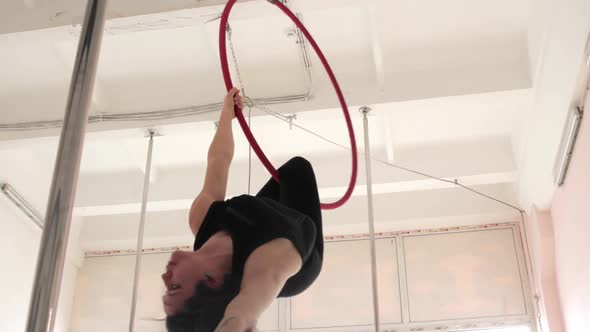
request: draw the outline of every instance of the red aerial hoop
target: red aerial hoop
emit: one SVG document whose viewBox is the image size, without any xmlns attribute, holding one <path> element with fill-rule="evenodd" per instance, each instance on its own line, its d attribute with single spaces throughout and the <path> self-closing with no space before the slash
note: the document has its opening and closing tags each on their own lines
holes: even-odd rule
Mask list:
<svg viewBox="0 0 590 332">
<path fill-rule="evenodd" d="M 358 167 L 357 150 L 354 132 L 347 105 L 341 90 L 333 72 L 328 62 L 317 44 L 309 32 L 300 20 L 282 3 L 276 0 L 268 0 L 286 14 L 301 31 L 313 48 L 323 65 L 332 83 L 343 111 L 350 138 L 352 161 L 352 170 L 348 188 L 342 197 L 337 201 L 330 203 L 321 203 L 321 208 L 326 210 L 335 209 L 343 205 L 351 196 L 356 182 Z M 233 86 L 228 63 L 226 47 L 226 29 L 229 16 L 232 8 L 238 0 L 229 0 L 226 5 L 222 14 L 221 19 L 219 33 L 219 46 L 221 65 L 226 88 L 229 91 Z M 247 123 L 241 110 L 235 107 L 235 114 L 242 129 L 251 146 L 262 163 L 276 181 L 279 181 L 279 176 L 277 171 L 268 159 L 260 147 L 252 133 Z"/>
</svg>

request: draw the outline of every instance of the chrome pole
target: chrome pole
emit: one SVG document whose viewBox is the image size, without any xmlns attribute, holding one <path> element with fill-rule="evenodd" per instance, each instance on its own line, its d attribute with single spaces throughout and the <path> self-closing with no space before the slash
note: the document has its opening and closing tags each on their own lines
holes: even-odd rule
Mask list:
<svg viewBox="0 0 590 332">
<path fill-rule="evenodd" d="M 49 332 L 53 331 L 69 232 L 81 158 L 83 149 L 84 137 L 93 90 L 104 24 L 106 0 L 89 0 L 80 37 L 60 140 L 47 209 L 45 225 L 41 240 L 34 283 L 32 290 L 26 332 Z"/>
<path fill-rule="evenodd" d="M 149 140 L 147 157 L 144 180 L 142 202 L 138 235 L 136 253 L 136 258 L 132 299 L 129 328 L 130 332 L 134 331 L 137 301 L 138 291 L 138 285 L 141 268 L 141 261 L 145 224 L 147 204 L 149 189 L 149 183 L 151 171 L 153 144 L 153 139 L 157 132 L 153 130 L 148 130 L 147 135 L 149 136 Z"/>
<path fill-rule="evenodd" d="M 366 177 L 366 181 L 368 205 L 369 230 L 370 240 L 371 267 L 372 285 L 373 303 L 374 317 L 375 331 L 380 332 L 379 304 L 376 255 L 374 221 L 372 185 L 371 164 L 368 119 L 367 115 L 371 110 L 368 106 L 364 106 L 359 109 L 363 115 L 364 141 L 365 149 Z"/>
</svg>

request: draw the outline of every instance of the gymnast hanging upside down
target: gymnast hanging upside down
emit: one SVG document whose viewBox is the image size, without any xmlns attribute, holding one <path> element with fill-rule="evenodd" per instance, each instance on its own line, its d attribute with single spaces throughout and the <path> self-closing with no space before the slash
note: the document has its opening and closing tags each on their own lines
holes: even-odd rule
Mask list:
<svg viewBox="0 0 590 332">
<path fill-rule="evenodd" d="M 199 332 L 224 331 L 236 332 L 255 331 L 256 321 L 276 297 L 290 297 L 300 293 L 310 286 L 320 273 L 323 257 L 322 223 L 319 198 L 314 172 L 309 162 L 300 157 L 293 158 L 279 169 L 280 184 L 271 178 L 256 196 L 244 195 L 225 200 L 228 172 L 234 153 L 232 122 L 235 116 L 234 104 L 243 109 L 243 101 L 237 89 L 233 87 L 225 98 L 217 131 L 210 146 L 204 186 L 192 205 L 189 217 L 190 228 L 195 236 L 194 252 L 177 251 L 173 253 L 162 277 L 167 290 L 163 300 L 168 330 L 172 332 L 181 331 Z"/>
</svg>

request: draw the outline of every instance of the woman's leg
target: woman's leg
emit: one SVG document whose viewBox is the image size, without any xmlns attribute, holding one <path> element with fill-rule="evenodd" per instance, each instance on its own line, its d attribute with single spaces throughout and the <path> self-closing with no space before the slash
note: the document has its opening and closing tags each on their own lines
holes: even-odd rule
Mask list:
<svg viewBox="0 0 590 332">
<path fill-rule="evenodd" d="M 301 157 L 294 157 L 278 169 L 280 184 L 271 178 L 259 192 L 256 196 L 270 198 L 307 215 L 317 223 L 321 223 L 321 215 L 319 197 L 315 176 L 312 166 L 308 161 Z"/>
<path fill-rule="evenodd" d="M 321 269 L 323 254 L 323 228 L 318 189 L 313 169 L 310 163 L 305 159 L 301 157 L 294 157 L 278 169 L 280 184 L 272 178 L 266 183 L 256 196 L 259 197 L 266 197 L 277 201 L 308 216 L 313 220 L 316 229 L 315 254 L 317 259 L 310 260 L 308 263 L 317 265 L 316 269 Z"/>
<path fill-rule="evenodd" d="M 314 245 L 314 249 L 302 268 L 303 273 L 299 273 L 288 280 L 280 296 L 290 296 L 298 294 L 304 291 L 318 276 L 321 270 L 323 259 L 323 251 L 324 247 L 323 240 L 322 218 L 321 214 L 319 196 L 314 172 L 310 163 L 302 157 L 295 157 L 282 166 L 279 170 L 280 184 L 272 179 L 264 186 L 257 196 L 262 196 L 274 199 L 289 207 L 307 215 L 312 219 L 316 229 L 316 236 Z"/>
</svg>

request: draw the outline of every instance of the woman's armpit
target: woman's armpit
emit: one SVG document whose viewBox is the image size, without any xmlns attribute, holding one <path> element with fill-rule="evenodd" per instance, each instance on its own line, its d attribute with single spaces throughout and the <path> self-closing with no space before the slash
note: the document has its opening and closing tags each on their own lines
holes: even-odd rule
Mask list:
<svg viewBox="0 0 590 332">
<path fill-rule="evenodd" d="M 285 237 L 281 237 L 272 240 L 256 249 L 249 257 L 248 261 L 252 260 L 254 264 L 253 265 L 265 270 L 270 269 L 276 270 L 277 273 L 289 277 L 293 276 L 302 268 L 303 260 L 299 251 L 291 240 Z"/>
</svg>

